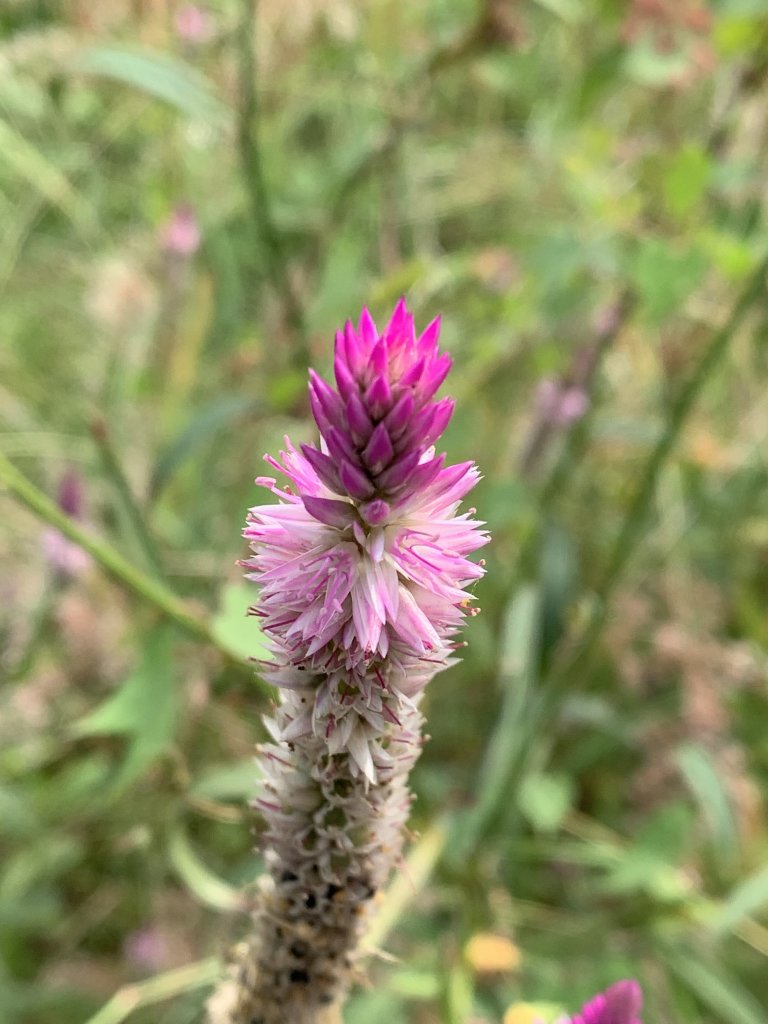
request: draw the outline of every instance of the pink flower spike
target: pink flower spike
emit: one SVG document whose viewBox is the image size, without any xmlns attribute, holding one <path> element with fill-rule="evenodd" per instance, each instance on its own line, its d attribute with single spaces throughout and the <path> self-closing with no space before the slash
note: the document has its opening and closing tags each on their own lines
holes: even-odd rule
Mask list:
<svg viewBox="0 0 768 1024">
<path fill-rule="evenodd" d="M 327 444 L 326 452 L 306 443 L 298 453 L 289 443 L 282 460 L 293 485 L 288 491 L 275 490 L 281 503 L 253 509 L 247 533 L 255 549 L 248 566 L 263 586 L 259 609 L 267 633 L 284 646 L 287 664 L 306 662 L 307 679 L 323 677 L 344 663 L 346 681 L 363 696 L 368 690 L 369 666 L 386 677 L 388 663 L 371 662 L 373 651 L 383 648 L 402 665 L 415 656 L 422 680 L 416 691 L 409 682 L 409 696 L 418 691 L 433 673 L 424 671 L 421 659 L 427 649 L 436 668 L 451 654 L 453 631 L 467 609 L 462 590 L 483 571 L 466 557 L 488 538 L 468 514 L 456 516 L 457 505 L 479 477 L 471 462 L 445 468 L 443 456 L 432 457 L 430 447 L 448 423 L 454 407 L 451 399 L 432 400 L 422 388 L 434 389 L 450 368 L 450 357 L 437 351 L 437 319 L 418 340 L 405 302 L 399 302 L 382 337 L 377 335 L 371 315 L 362 311 L 359 334 L 349 323 L 337 338 L 335 374 L 341 395 L 313 371 L 309 375 L 313 411 Z M 338 729 L 349 720 L 349 701 L 329 705 L 325 694 L 315 735 L 325 734 L 331 713 Z M 381 759 L 374 751 L 373 765 Z"/>
<path fill-rule="evenodd" d="M 472 510 L 460 512 L 460 502 L 480 477 L 473 462 L 450 466 L 432 448 L 451 418 L 453 400 L 433 397 L 451 366 L 449 356 L 439 353 L 437 319 L 417 338 L 411 313 L 401 299 L 382 333 L 364 308 L 357 331 L 349 322 L 335 339 L 334 386 L 310 372 L 310 406 L 322 440 L 295 448 L 287 438 L 284 451 L 267 461 L 290 481 L 285 487 L 261 477 L 278 501 L 251 508 L 244 532 L 253 552 L 243 568 L 260 589 L 253 609 L 270 649 L 261 674 L 278 689 L 276 708 L 265 724 L 272 740 L 261 747 L 262 782 L 257 805 L 265 821 L 262 844 L 270 883 L 261 888 L 252 950 L 255 984 L 239 993 L 245 1020 L 317 1020 L 350 983 L 352 954 L 367 924 L 368 912 L 400 858 L 410 803 L 408 774 L 422 746 L 421 695 L 432 678 L 455 661 L 460 625 L 473 611 L 471 589 L 485 569 L 470 558 L 489 538 Z M 312 979 L 312 984 L 283 984 L 292 973 Z M 312 943 L 295 943 L 300 933 L 313 934 Z"/>
</svg>

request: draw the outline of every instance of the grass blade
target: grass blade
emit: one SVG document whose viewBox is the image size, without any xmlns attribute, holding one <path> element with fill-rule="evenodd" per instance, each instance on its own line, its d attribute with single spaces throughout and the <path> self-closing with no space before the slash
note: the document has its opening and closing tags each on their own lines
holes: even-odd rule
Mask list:
<svg viewBox="0 0 768 1024">
<path fill-rule="evenodd" d="M 113 79 L 164 102 L 186 115 L 214 125 L 224 125 L 231 113 L 226 105 L 216 96 L 214 86 L 205 76 L 182 60 L 161 52 L 135 47 L 107 46 L 93 46 L 80 51 L 70 66 L 74 71 Z"/>
</svg>

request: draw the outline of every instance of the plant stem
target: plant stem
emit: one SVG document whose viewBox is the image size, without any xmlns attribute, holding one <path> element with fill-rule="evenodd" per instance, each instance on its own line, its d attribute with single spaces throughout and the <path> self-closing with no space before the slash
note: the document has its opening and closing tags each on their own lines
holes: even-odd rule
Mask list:
<svg viewBox="0 0 768 1024">
<path fill-rule="evenodd" d="M 296 342 L 294 354 L 296 364 L 304 368 L 309 360 L 306 327 L 302 308 L 290 281 L 284 244 L 273 219 L 270 198 L 263 169 L 259 136 L 259 105 L 257 87 L 257 65 L 255 53 L 256 14 L 257 0 L 242 0 L 242 20 L 239 33 L 240 56 L 239 79 L 241 101 L 238 113 L 238 136 L 246 191 L 251 203 L 253 223 L 262 244 L 267 272 L 275 289 L 280 293 L 287 321 L 295 336 Z"/>
<path fill-rule="evenodd" d="M 731 341 L 750 310 L 766 293 L 766 277 L 768 273 L 768 255 L 760 262 L 749 278 L 723 326 L 714 334 L 699 363 L 672 403 L 665 428 L 647 460 L 638 485 L 622 527 L 612 549 L 601 581 L 597 588 L 600 602 L 588 625 L 573 657 L 567 667 L 569 674 L 577 664 L 583 666 L 590 658 L 604 621 L 610 600 L 620 581 L 623 573 L 645 531 L 647 513 L 663 469 L 702 390 L 727 353 Z"/>
<path fill-rule="evenodd" d="M 162 579 L 164 575 L 159 554 L 149 528 L 134 496 L 111 441 L 106 424 L 102 419 L 92 423 L 91 432 L 97 447 L 105 473 L 113 485 L 120 503 L 120 508 L 140 549 L 148 568 L 157 579 Z"/>
<path fill-rule="evenodd" d="M 119 583 L 172 620 L 190 636 L 218 650 L 229 664 L 244 668 L 246 663 L 217 638 L 208 623 L 193 611 L 164 585 L 148 576 L 132 564 L 107 542 L 92 535 L 67 515 L 0 452 L 0 484 L 25 506 L 84 550 Z"/>
<path fill-rule="evenodd" d="M 612 305 L 602 310 L 591 341 L 575 350 L 569 367 L 558 381 L 560 387 L 577 389 L 585 394 L 591 408 L 596 377 L 606 354 L 625 327 L 634 305 L 634 297 L 626 288 Z M 538 470 L 554 438 L 562 431 L 549 412 L 542 409 L 538 413 L 528 437 L 523 444 L 518 473 L 521 477 L 535 479 Z M 578 434 L 577 430 L 571 429 L 568 434 L 561 458 L 541 491 L 540 506 L 545 509 L 556 494 L 561 493 L 565 477 L 573 465 L 574 439 Z"/>
<path fill-rule="evenodd" d="M 210 985 L 217 977 L 221 969 L 221 965 L 217 958 L 210 958 L 160 974 L 145 981 L 127 985 L 119 989 L 115 994 L 86 1024 L 122 1024 L 135 1010 L 162 1002 L 180 994 Z"/>
</svg>

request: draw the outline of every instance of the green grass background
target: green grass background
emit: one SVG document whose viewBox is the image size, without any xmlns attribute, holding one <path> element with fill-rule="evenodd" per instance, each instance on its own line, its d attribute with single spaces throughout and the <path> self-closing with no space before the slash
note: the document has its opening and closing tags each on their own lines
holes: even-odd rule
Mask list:
<svg viewBox="0 0 768 1024">
<path fill-rule="evenodd" d="M 643 982 L 650 1024 L 764 1024 L 768 1021 L 767 714 L 768 311 L 763 260 L 768 256 L 768 12 L 763 0 L 269 0 L 209 3 L 203 39 L 183 38 L 172 0 L 4 0 L 0 7 L 0 1016 L 1 1024 L 185 1024 L 199 1019 L 217 958 L 246 928 L 237 892 L 258 874 L 248 802 L 255 786 L 253 751 L 269 696 L 242 659 L 259 651 L 257 628 L 243 613 L 253 596 L 239 580 L 240 530 L 264 451 L 312 436 L 305 391 L 307 365 L 328 372 L 334 330 L 367 303 L 381 322 L 402 293 L 423 326 L 439 311 L 455 367 L 447 389 L 458 405 L 444 444 L 452 460 L 475 458 L 485 475 L 472 500 L 494 535 L 463 662 L 432 683 L 426 705 L 431 739 L 414 774 L 413 860 L 383 908 L 378 940 L 394 960 L 377 958 L 346 1011 L 349 1024 L 497 1024 L 525 1022 L 523 1003 L 547 1003 L 549 1018 L 623 975 Z M 58 577 L 45 558 L 44 531 L 58 522 L 52 500 L 67 469 L 82 478 L 91 569 L 72 580 Z M 200 247 L 188 256 L 169 253 L 162 232 L 180 204 L 189 204 L 200 226 Z M 567 425 L 545 416 L 541 384 L 583 391 L 587 414 Z M 496 971 L 469 941 L 490 932 L 518 963 Z"/>
</svg>

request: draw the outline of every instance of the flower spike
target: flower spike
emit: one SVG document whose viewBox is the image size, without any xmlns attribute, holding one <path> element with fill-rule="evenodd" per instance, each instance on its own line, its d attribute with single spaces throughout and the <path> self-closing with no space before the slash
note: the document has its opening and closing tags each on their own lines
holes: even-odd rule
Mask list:
<svg viewBox="0 0 768 1024">
<path fill-rule="evenodd" d="M 404 300 L 400 300 L 382 333 L 364 308 L 358 330 L 349 323 L 335 336 L 334 387 L 311 370 L 310 402 L 321 444 L 287 445 L 279 460 L 268 459 L 291 483 L 281 490 L 270 478 L 266 481 L 279 502 L 250 509 L 244 533 L 254 553 L 244 565 L 260 592 L 254 607 L 271 649 L 262 674 L 278 688 L 278 704 L 267 726 L 272 740 L 260 748 L 263 779 L 257 805 L 266 825 L 262 843 L 268 874 L 262 886 L 256 932 L 233 989 L 232 1005 L 215 1017 L 215 1024 L 283 1024 L 319 1024 L 323 1013 L 340 1002 L 350 982 L 356 947 L 366 926 L 369 907 L 400 858 L 411 801 L 407 776 L 421 749 L 422 718 L 418 704 L 427 682 L 455 661 L 456 635 L 472 603 L 468 589 L 485 571 L 468 557 L 489 540 L 480 523 L 457 509 L 480 475 L 472 462 L 450 467 L 433 448 L 452 416 L 453 400 L 433 398 L 452 364 L 438 349 L 439 321 L 433 321 L 419 338 Z"/>
</svg>

